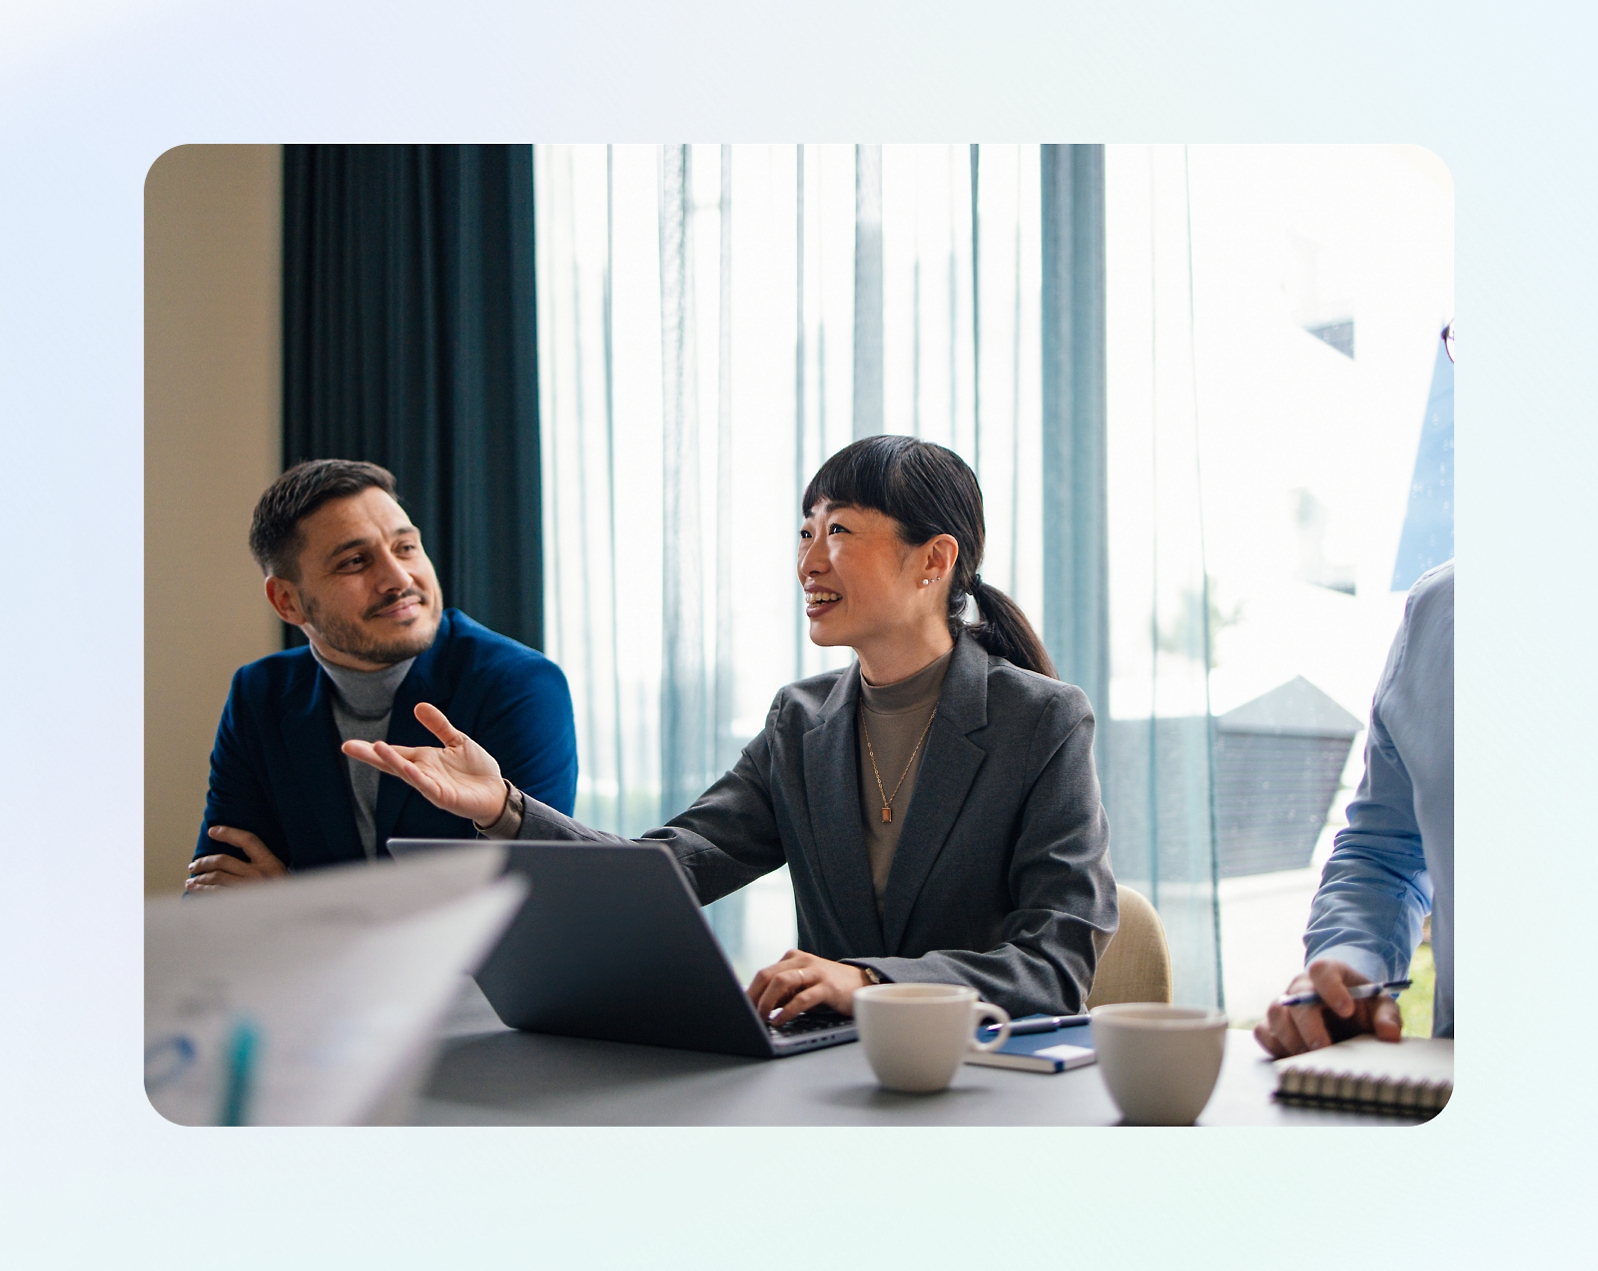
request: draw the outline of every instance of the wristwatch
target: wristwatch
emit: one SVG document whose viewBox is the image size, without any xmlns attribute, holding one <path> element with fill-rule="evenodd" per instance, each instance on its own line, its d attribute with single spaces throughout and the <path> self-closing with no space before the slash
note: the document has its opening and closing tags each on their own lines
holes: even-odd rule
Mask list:
<svg viewBox="0 0 1598 1271">
<path fill-rule="evenodd" d="M 886 982 L 879 972 L 869 965 L 855 964 L 851 964 L 856 966 L 863 974 L 868 982 L 868 986 L 881 984 Z"/>
</svg>

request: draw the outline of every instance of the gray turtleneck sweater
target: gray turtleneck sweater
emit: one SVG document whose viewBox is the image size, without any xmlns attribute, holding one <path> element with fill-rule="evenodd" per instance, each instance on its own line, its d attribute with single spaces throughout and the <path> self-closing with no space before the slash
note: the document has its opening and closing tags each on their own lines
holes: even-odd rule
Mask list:
<svg viewBox="0 0 1598 1271">
<path fill-rule="evenodd" d="M 880 913 L 901 826 L 914 793 L 918 771 L 927 747 L 923 735 L 935 710 L 953 650 L 913 675 L 890 685 L 873 686 L 862 677 L 857 721 L 861 811 L 873 884 Z M 892 820 L 883 822 L 884 794 L 891 795 Z"/>
<path fill-rule="evenodd" d="M 333 664 L 322 658 L 312 646 L 312 654 L 334 685 L 332 704 L 336 724 L 342 741 L 357 739 L 372 742 L 386 740 L 395 696 L 415 659 L 410 658 L 376 672 L 363 672 Z M 346 757 L 354 798 L 356 823 L 363 848 L 369 860 L 377 856 L 375 812 L 381 774 L 374 768 L 355 759 Z"/>
</svg>

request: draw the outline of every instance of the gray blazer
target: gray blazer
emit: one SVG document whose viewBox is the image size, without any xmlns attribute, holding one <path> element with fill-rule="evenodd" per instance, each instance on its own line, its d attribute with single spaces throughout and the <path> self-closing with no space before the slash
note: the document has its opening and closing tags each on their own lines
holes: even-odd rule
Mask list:
<svg viewBox="0 0 1598 1271">
<path fill-rule="evenodd" d="M 1095 719 L 1081 689 L 1015 667 L 965 634 L 956 642 L 878 915 L 861 823 L 855 722 L 860 680 L 855 666 L 791 684 L 777 694 L 764 727 L 729 770 L 686 811 L 642 838 L 668 845 L 706 904 L 787 863 L 794 887 L 800 948 L 825 958 L 872 966 L 887 980 L 966 983 L 1013 1015 L 1083 1010 L 1099 956 L 1117 926 L 1116 891 L 1107 857 L 1108 829 L 1091 752 Z M 520 838 L 614 840 L 528 798 Z"/>
</svg>

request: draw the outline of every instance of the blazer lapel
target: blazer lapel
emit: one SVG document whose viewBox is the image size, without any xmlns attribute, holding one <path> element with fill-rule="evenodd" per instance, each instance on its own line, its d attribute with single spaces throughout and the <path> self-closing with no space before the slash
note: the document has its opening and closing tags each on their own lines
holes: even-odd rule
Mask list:
<svg viewBox="0 0 1598 1271">
<path fill-rule="evenodd" d="M 915 788 L 894 855 L 885 892 L 882 920 L 883 938 L 890 955 L 898 948 L 924 881 L 938 857 L 962 809 L 971 786 L 987 754 L 965 735 L 986 725 L 987 652 L 975 639 L 962 635 L 944 680 L 938 711 L 916 779 Z"/>
<path fill-rule="evenodd" d="M 439 746 L 438 739 L 415 718 L 415 707 L 425 700 L 448 714 L 452 695 L 441 674 L 442 656 L 448 645 L 452 626 L 450 618 L 446 613 L 432 645 L 417 658 L 396 692 L 386 739 L 391 746 Z M 400 779 L 385 773 L 380 777 L 378 798 L 374 816 L 376 841 L 379 855 L 387 855 L 386 841 L 394 835 L 402 813 L 410 800 L 423 797 Z"/>
<path fill-rule="evenodd" d="M 355 820 L 352 791 L 331 704 L 331 683 L 309 655 L 305 659 L 306 671 L 285 696 L 280 718 L 280 728 L 299 787 L 302 806 L 314 812 L 307 820 L 318 827 L 326 845 L 324 859 L 312 859 L 308 844 L 289 843 L 296 868 L 364 857 Z"/>
<path fill-rule="evenodd" d="M 858 767 L 854 736 L 859 671 L 852 667 L 844 673 L 826 702 L 827 719 L 803 737 L 804 782 L 818 869 L 852 953 L 856 956 L 881 956 L 886 952 L 868 863 L 859 802 Z"/>
</svg>

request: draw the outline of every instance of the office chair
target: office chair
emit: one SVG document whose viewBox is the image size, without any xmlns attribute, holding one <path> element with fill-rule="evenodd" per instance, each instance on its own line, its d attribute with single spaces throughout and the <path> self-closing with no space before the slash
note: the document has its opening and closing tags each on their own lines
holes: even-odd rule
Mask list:
<svg viewBox="0 0 1598 1271">
<path fill-rule="evenodd" d="M 1088 1008 L 1120 1002 L 1172 1002 L 1172 985 L 1170 955 L 1162 923 L 1152 904 L 1142 894 L 1118 884 L 1119 926 L 1099 961 L 1093 985 L 1086 1004 Z"/>
</svg>

